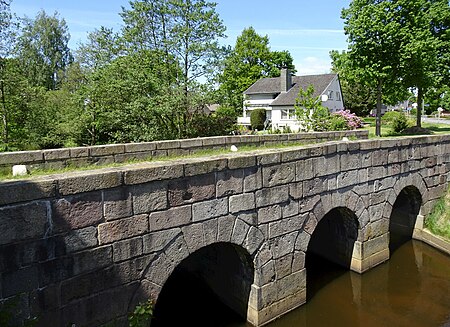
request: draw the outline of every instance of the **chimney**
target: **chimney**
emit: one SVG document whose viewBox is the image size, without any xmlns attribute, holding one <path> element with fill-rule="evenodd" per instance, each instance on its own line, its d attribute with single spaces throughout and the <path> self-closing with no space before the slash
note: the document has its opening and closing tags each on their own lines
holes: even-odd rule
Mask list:
<svg viewBox="0 0 450 327">
<path fill-rule="evenodd" d="M 284 66 L 281 70 L 281 77 L 280 75 L 281 81 L 281 92 L 288 92 L 292 85 L 292 78 L 291 73 L 289 69 L 285 67 Z"/>
</svg>

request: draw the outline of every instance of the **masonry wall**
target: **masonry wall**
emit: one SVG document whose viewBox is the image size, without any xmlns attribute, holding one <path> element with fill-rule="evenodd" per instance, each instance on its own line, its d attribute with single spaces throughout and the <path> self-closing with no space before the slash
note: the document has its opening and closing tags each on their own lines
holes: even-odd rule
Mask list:
<svg viewBox="0 0 450 327">
<path fill-rule="evenodd" d="M 345 136 L 360 139 L 368 139 L 368 130 L 355 130 L 353 131 L 327 132 L 301 133 L 291 134 L 226 136 L 210 137 L 180 140 L 161 141 L 138 143 L 116 144 L 44 150 L 11 152 L 0 153 L 0 166 L 9 169 L 14 165 L 22 164 L 27 165 L 30 170 L 39 168 L 52 169 L 58 169 L 70 166 L 78 167 L 93 164 L 100 164 L 122 163 L 131 160 L 145 160 L 171 156 L 180 156 L 192 154 L 202 150 L 215 149 L 228 149 L 232 144 L 238 147 L 250 145 L 254 146 L 263 145 L 280 144 L 301 143 L 308 144 L 341 139 Z"/>
<path fill-rule="evenodd" d="M 221 242 L 231 243 L 240 248 L 253 260 L 255 274 L 248 299 L 248 320 L 255 325 L 261 325 L 303 304 L 306 300 L 306 280 L 305 255 L 311 237 L 318 223 L 331 209 L 345 207 L 358 217 L 358 237 L 354 247 L 351 269 L 361 272 L 389 259 L 389 219 L 393 204 L 403 188 L 412 185 L 418 189 L 422 197 L 421 215 L 427 216 L 434 202 L 447 190 L 450 162 L 450 136 L 435 136 L 325 143 L 300 147 L 244 153 L 232 153 L 213 158 L 195 158 L 176 161 L 141 163 L 122 167 L 62 174 L 22 181 L 0 182 L 0 308 L 14 311 L 16 322 L 38 317 L 38 326 L 65 326 L 72 322 L 78 326 L 98 326 L 110 322 L 125 325 L 126 315 L 138 301 L 151 297 L 156 300 L 170 273 L 183 260 L 202 247 Z"/>
</svg>

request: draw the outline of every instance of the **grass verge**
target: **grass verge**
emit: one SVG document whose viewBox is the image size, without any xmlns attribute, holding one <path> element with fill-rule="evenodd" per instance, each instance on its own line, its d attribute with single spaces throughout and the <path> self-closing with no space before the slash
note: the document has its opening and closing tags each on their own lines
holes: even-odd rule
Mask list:
<svg viewBox="0 0 450 327">
<path fill-rule="evenodd" d="M 450 187 L 446 194 L 438 200 L 433 209 L 431 213 L 427 218 L 425 222 L 425 226 L 434 234 L 444 237 L 450 241 Z"/>
</svg>

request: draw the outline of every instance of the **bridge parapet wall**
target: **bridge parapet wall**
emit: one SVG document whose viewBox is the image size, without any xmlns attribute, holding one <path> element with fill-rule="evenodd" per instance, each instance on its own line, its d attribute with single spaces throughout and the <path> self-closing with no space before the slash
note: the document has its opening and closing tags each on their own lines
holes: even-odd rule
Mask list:
<svg viewBox="0 0 450 327">
<path fill-rule="evenodd" d="M 183 260 L 200 248 L 219 242 L 232 243 L 245 249 L 253 259 L 255 274 L 249 297 L 248 319 L 255 325 L 262 325 L 306 302 L 306 279 L 305 256 L 311 236 L 320 220 L 333 208 L 344 207 L 356 213 L 359 227 L 352 260 L 352 269 L 362 272 L 389 258 L 388 235 L 390 211 L 400 191 L 408 185 L 415 185 L 422 194 L 421 214 L 427 216 L 434 202 L 447 190 L 450 163 L 450 136 L 417 137 L 328 143 L 275 150 L 256 151 L 174 161 L 142 163 L 122 167 L 55 175 L 23 181 L 0 182 L 0 302 L 17 301 L 22 309 L 17 319 L 39 316 L 39 326 L 75 324 L 79 326 L 99 325 L 112 321 L 125 322 L 127 313 L 136 302 L 150 296 L 156 298 L 173 269 Z"/>
<path fill-rule="evenodd" d="M 179 140 L 160 141 L 136 143 L 102 145 L 68 148 L 30 151 L 8 152 L 0 153 L 0 167 L 9 169 L 14 165 L 22 164 L 27 165 L 30 170 L 41 168 L 48 169 L 58 169 L 70 166 L 78 167 L 93 164 L 102 164 L 121 163 L 133 160 L 145 160 L 173 156 L 183 156 L 210 149 L 228 149 L 232 144 L 238 147 L 245 146 L 262 146 L 274 144 L 283 144 L 302 143 L 307 144 L 338 140 L 344 137 L 363 139 L 368 139 L 368 130 L 353 130 L 351 131 L 323 132 L 286 134 L 256 135 L 221 136 Z"/>
</svg>

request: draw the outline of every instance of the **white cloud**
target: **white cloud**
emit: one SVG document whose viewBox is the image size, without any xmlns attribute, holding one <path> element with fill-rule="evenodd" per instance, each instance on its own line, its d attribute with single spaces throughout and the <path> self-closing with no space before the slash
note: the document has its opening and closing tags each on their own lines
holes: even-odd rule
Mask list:
<svg viewBox="0 0 450 327">
<path fill-rule="evenodd" d="M 321 74 L 330 73 L 331 69 L 331 61 L 322 59 L 315 57 L 307 57 L 299 60 L 298 61 L 294 60 L 294 64 L 297 71 L 296 75 L 308 75 Z"/>
</svg>

